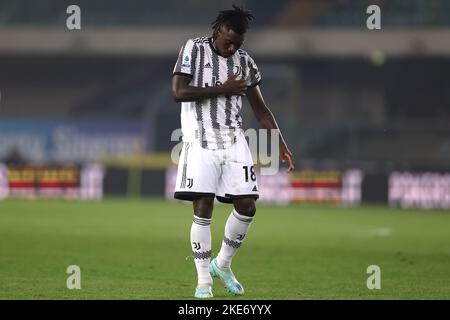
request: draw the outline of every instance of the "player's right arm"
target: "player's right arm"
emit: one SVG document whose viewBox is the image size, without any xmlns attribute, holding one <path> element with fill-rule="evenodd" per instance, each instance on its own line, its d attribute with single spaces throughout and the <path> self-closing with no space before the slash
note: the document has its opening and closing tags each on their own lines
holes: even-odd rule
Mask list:
<svg viewBox="0 0 450 320">
<path fill-rule="evenodd" d="M 175 102 L 182 102 L 202 100 L 215 97 L 221 95 L 244 95 L 247 88 L 244 80 L 237 80 L 237 75 L 231 77 L 221 85 L 215 86 L 205 86 L 204 88 L 202 83 L 197 86 L 192 85 L 191 81 L 197 73 L 204 71 L 196 69 L 204 67 L 198 62 L 199 48 L 193 39 L 189 39 L 181 49 L 173 71 L 172 86 L 172 94 Z"/>
<path fill-rule="evenodd" d="M 245 95 L 245 91 L 248 90 L 244 80 L 237 80 L 237 75 L 233 75 L 221 85 L 217 86 L 199 87 L 190 85 L 192 77 L 184 74 L 174 74 L 172 81 L 172 94 L 175 102 L 180 102 L 193 101 L 211 98 L 221 95 Z"/>
</svg>

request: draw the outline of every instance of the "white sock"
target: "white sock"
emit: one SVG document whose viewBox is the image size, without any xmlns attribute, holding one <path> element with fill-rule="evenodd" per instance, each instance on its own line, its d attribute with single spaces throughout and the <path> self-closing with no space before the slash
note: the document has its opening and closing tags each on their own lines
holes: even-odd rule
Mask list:
<svg viewBox="0 0 450 320">
<path fill-rule="evenodd" d="M 209 273 L 209 266 L 211 254 L 211 233 L 210 229 L 211 219 L 207 219 L 198 217 L 199 216 L 194 215 L 190 235 L 191 245 L 192 249 L 192 253 L 197 271 L 198 279 L 198 285 L 212 285 L 213 281 Z"/>
<path fill-rule="evenodd" d="M 220 268 L 229 268 L 231 265 L 231 261 L 237 250 L 241 245 L 244 240 L 253 218 L 239 214 L 236 210 L 233 210 L 229 216 L 225 226 L 225 230 L 224 237 L 222 244 L 221 249 L 217 257 L 217 261 Z"/>
</svg>

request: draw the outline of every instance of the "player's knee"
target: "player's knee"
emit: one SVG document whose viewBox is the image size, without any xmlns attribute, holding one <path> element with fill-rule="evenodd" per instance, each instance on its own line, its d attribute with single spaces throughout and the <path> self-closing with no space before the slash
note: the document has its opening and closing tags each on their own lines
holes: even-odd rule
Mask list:
<svg viewBox="0 0 450 320">
<path fill-rule="evenodd" d="M 201 218 L 211 219 L 212 215 L 213 208 L 214 202 L 214 198 L 210 197 L 202 197 L 200 198 L 194 199 L 193 203 L 195 215 L 196 215 Z"/>
<path fill-rule="evenodd" d="M 235 209 L 239 214 L 247 216 L 252 217 L 256 214 L 256 207 L 255 200 L 253 199 L 239 199 L 234 202 L 234 207 Z"/>
</svg>

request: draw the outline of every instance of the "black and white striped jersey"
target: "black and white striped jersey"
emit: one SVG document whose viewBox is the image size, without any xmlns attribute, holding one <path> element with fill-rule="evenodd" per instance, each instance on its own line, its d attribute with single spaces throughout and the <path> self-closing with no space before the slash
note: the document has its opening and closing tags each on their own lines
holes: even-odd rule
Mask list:
<svg viewBox="0 0 450 320">
<path fill-rule="evenodd" d="M 183 141 L 190 142 L 197 140 L 201 142 L 202 147 L 211 150 L 229 148 L 235 141 L 237 136 L 241 131 L 242 117 L 241 119 L 242 97 L 235 95 L 233 96 L 220 96 L 199 101 L 182 102 L 181 111 L 181 122 Z M 249 87 L 258 85 L 261 79 L 260 73 L 252 58 L 244 50 L 240 49 L 232 56 L 225 58 L 218 53 L 212 43 L 212 38 L 201 37 L 193 39 L 189 39 L 181 49 L 173 73 L 186 75 L 192 78 L 190 85 L 200 87 L 204 87 L 223 84 L 231 75 L 238 73 L 238 79 L 244 79 Z"/>
</svg>

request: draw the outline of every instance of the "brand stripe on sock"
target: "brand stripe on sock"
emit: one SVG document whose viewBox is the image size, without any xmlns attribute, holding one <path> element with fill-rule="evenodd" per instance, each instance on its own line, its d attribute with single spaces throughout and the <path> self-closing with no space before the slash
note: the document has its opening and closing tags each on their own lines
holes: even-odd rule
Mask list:
<svg viewBox="0 0 450 320">
<path fill-rule="evenodd" d="M 233 210 L 233 214 L 235 218 L 243 222 L 248 223 L 252 222 L 253 218 L 254 217 L 250 217 L 238 214 L 235 210 Z"/>
<path fill-rule="evenodd" d="M 211 256 L 211 250 L 208 251 L 200 252 L 191 251 L 194 259 L 205 260 L 210 258 Z"/>
<path fill-rule="evenodd" d="M 194 223 L 204 226 L 209 226 L 211 223 L 211 219 L 201 218 L 194 215 L 193 218 Z"/>
<path fill-rule="evenodd" d="M 223 242 L 227 245 L 231 247 L 236 248 L 236 249 L 240 247 L 242 243 L 240 242 L 234 241 L 226 237 L 224 237 Z"/>
<path fill-rule="evenodd" d="M 194 223 L 197 224 L 201 226 L 210 226 L 210 223 L 206 223 L 200 222 L 194 220 Z"/>
</svg>

